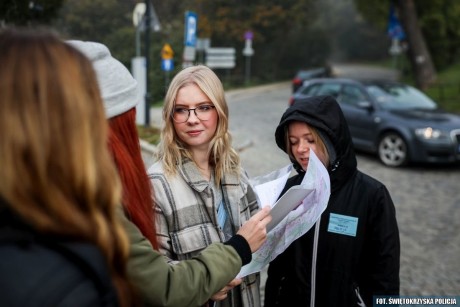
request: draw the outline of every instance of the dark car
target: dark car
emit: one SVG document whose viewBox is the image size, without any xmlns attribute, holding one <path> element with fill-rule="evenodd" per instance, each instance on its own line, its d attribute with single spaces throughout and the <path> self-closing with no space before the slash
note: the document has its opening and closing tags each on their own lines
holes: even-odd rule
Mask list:
<svg viewBox="0 0 460 307">
<path fill-rule="evenodd" d="M 343 111 L 349 126 L 355 149 L 376 153 L 383 164 L 395 167 L 404 165 L 411 162 L 448 163 L 460 161 L 460 115 L 446 112 L 440 109 L 437 104 L 422 92 L 411 86 L 400 83 L 387 81 L 357 81 L 349 79 L 314 79 L 307 81 L 294 93 L 289 102 L 291 104 L 304 97 L 322 95 L 331 95 L 337 99 Z"/>
<path fill-rule="evenodd" d="M 327 69 L 322 67 L 318 68 L 316 68 L 299 70 L 296 74 L 292 80 L 292 87 L 293 93 L 297 91 L 298 88 L 300 88 L 305 80 L 313 79 L 314 78 L 327 77 Z"/>
</svg>

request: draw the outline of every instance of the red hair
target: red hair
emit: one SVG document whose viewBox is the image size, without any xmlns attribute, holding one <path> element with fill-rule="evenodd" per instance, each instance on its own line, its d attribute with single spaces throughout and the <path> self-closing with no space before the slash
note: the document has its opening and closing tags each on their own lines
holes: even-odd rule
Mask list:
<svg viewBox="0 0 460 307">
<path fill-rule="evenodd" d="M 134 108 L 109 120 L 110 131 L 109 142 L 109 147 L 111 151 L 121 179 L 123 187 L 123 205 L 125 212 L 130 220 L 139 228 L 142 233 L 151 243 L 155 249 L 158 249 L 158 242 L 156 237 L 155 222 L 152 195 L 152 187 L 148 178 L 142 157 L 141 152 L 138 133 L 135 124 L 135 108 Z"/>
</svg>

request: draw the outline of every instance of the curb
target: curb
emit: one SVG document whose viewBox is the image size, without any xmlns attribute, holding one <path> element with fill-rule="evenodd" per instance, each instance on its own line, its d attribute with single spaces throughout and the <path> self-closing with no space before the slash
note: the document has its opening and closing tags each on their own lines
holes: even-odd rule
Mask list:
<svg viewBox="0 0 460 307">
<path fill-rule="evenodd" d="M 139 139 L 139 141 L 142 153 L 143 152 L 145 152 L 152 155 L 157 153 L 157 146 L 154 145 L 142 139 Z"/>
</svg>

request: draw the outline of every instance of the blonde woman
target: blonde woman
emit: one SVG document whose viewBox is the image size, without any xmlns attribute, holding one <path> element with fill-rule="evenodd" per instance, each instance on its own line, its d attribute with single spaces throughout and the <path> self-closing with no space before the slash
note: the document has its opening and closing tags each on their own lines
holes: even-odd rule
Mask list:
<svg viewBox="0 0 460 307">
<path fill-rule="evenodd" d="M 236 234 L 241 225 L 259 210 L 255 195 L 249 184 L 247 175 L 241 167 L 238 155 L 231 145 L 231 136 L 228 130 L 228 110 L 222 84 L 216 74 L 207 66 L 193 66 L 180 71 L 173 79 L 166 94 L 163 111 L 164 126 L 162 130 L 162 140 L 160 145 L 159 160 L 147 170 L 153 186 L 157 215 L 157 234 L 161 251 L 171 262 L 189 259 L 197 254 L 213 242 L 224 242 Z M 259 274 L 253 274 L 241 280 L 235 279 L 212 297 L 212 301 L 217 301 L 216 306 L 260 306 L 259 283 Z"/>
<path fill-rule="evenodd" d="M 50 32 L 44 31 L 10 29 L 0 31 L 0 248 L 0 294 L 3 306 L 134 306 L 132 292 L 126 277 L 126 264 L 129 246 L 125 233 L 115 214 L 115 207 L 121 203 L 122 189 L 116 168 L 107 147 L 108 128 L 95 74 L 91 64 L 85 56 Z"/>
</svg>

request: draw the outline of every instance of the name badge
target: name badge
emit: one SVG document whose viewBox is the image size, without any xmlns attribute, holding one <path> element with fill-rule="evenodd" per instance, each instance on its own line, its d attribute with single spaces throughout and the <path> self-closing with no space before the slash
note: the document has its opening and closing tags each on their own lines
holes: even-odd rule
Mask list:
<svg viewBox="0 0 460 307">
<path fill-rule="evenodd" d="M 334 233 L 351 236 L 355 237 L 356 235 L 357 230 L 358 218 L 354 217 L 331 213 L 330 216 L 328 228 L 328 231 Z"/>
</svg>

